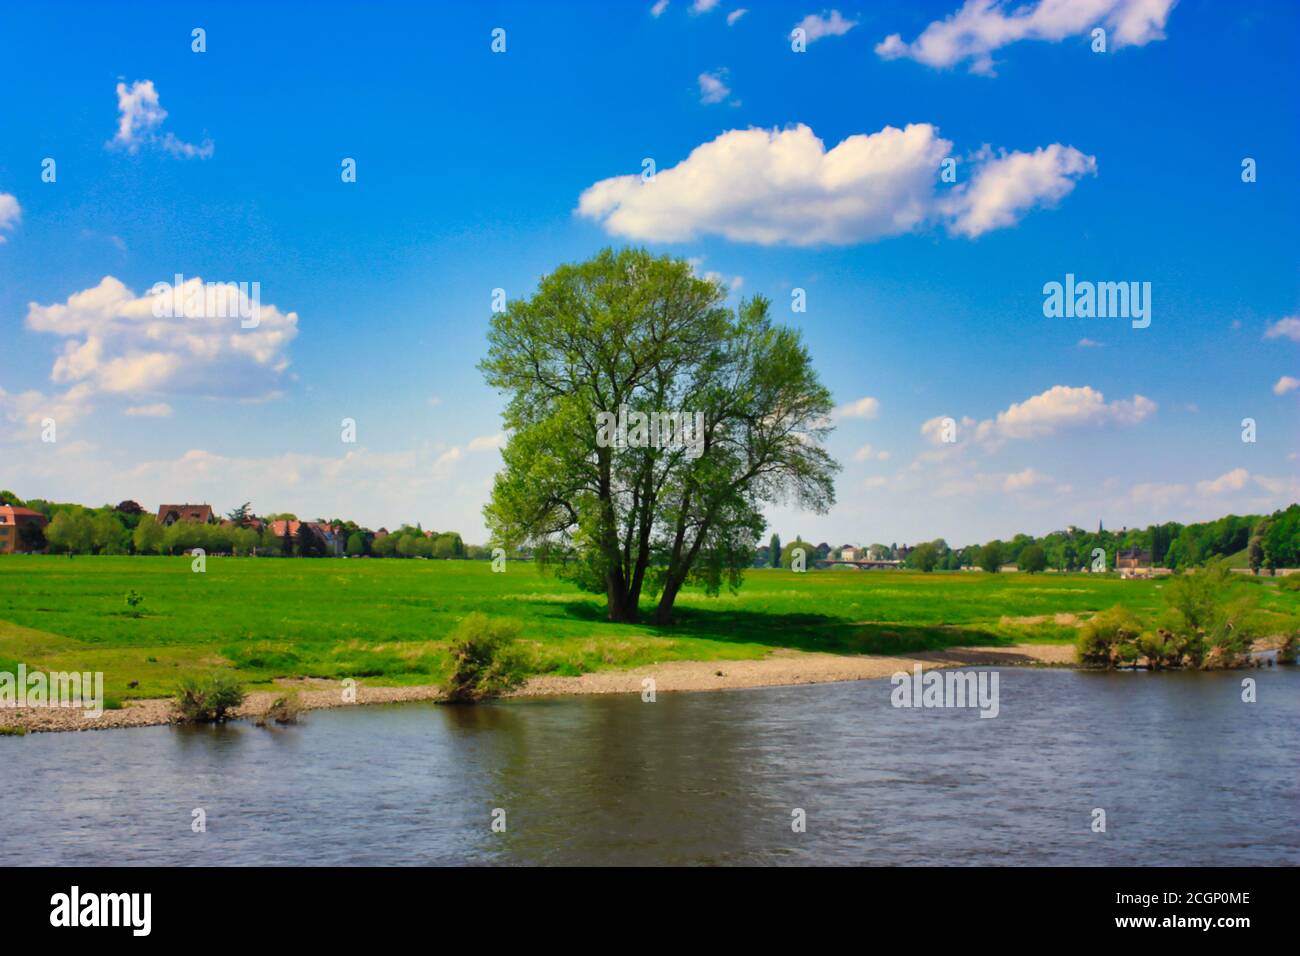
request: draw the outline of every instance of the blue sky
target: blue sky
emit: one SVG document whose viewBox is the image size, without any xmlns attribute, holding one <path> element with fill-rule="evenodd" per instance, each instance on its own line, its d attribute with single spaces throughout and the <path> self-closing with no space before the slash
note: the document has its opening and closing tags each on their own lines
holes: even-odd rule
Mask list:
<svg viewBox="0 0 1300 956">
<path fill-rule="evenodd" d="M 773 508 L 775 531 L 834 543 L 933 539 L 959 543 L 1104 520 L 1109 527 L 1273 509 L 1300 498 L 1300 211 L 1292 168 L 1300 147 L 1294 43 L 1300 11 L 1293 3 L 1081 1 L 1078 16 L 957 0 L 829 7 L 772 3 L 670 1 L 657 15 L 651 3 L 397 4 L 362 10 L 343 4 L 6 5 L 0 13 L 0 67 L 10 91 L 0 135 L 0 482 L 20 495 L 80 501 L 197 501 L 392 526 L 404 520 L 484 538 L 480 511 L 498 463 L 501 400 L 478 374 L 494 287 L 527 296 L 542 273 L 611 245 L 634 244 L 692 259 L 743 295 L 770 296 L 775 316 L 800 328 L 840 409 L 829 448 L 843 464 L 835 509 L 823 517 Z M 140 321 L 144 295 L 178 273 L 207 282 L 258 282 L 269 319 L 253 334 L 209 323 Z M 1070 272 L 1082 280 L 1151 282 L 1151 326 L 1135 330 L 1126 319 L 1044 318 L 1042 286 Z M 957 443 L 935 443 L 934 419 L 958 421 Z M 938 160 L 956 158 L 957 182 L 942 182 Z M 355 419 L 357 442 L 341 442 L 341 419 Z M 806 290 L 807 312 L 791 312 L 792 289 Z M 341 181 L 343 158 L 356 159 L 356 183 Z M 191 51 L 193 28 L 206 30 L 206 53 Z M 1245 157 L 1257 161 L 1257 182 L 1241 181 Z M 1256 420 L 1257 441 L 1242 442 L 1242 419 Z M 803 24 L 806 50 L 792 51 L 791 29 Z M 1106 30 L 1107 52 L 1092 52 L 1096 26 Z M 57 441 L 40 440 L 45 419 L 55 419 Z M 505 53 L 490 50 L 496 27 L 505 29 Z M 658 172 L 649 185 L 638 178 L 648 157 Z M 56 181 L 42 181 L 44 159 L 55 159 Z"/>
</svg>

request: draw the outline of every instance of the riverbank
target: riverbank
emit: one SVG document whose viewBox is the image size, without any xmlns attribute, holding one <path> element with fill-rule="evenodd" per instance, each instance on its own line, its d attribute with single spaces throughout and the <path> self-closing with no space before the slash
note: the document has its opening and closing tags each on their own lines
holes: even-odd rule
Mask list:
<svg viewBox="0 0 1300 956">
<path fill-rule="evenodd" d="M 886 678 L 899 670 L 910 671 L 916 663 L 926 668 L 964 666 L 1072 666 L 1075 658 L 1072 645 L 1020 644 L 1001 647 L 964 647 L 899 656 L 875 655 L 841 655 L 781 649 L 757 660 L 673 661 L 629 669 L 593 672 L 574 677 L 540 676 L 532 678 L 508 697 L 641 693 L 645 679 L 653 679 L 656 693 L 703 691 Z M 107 710 L 98 718 L 84 718 L 80 711 L 54 708 L 24 708 L 0 710 L 0 727 L 18 727 L 31 733 L 112 729 L 170 724 L 179 720 L 170 698 L 125 700 L 121 709 Z M 355 703 L 344 702 L 341 682 L 306 679 L 279 681 L 282 690 L 249 692 L 244 704 L 233 713 L 236 719 L 255 719 L 263 715 L 276 699 L 295 691 L 302 710 L 437 699 L 442 694 L 438 686 L 373 687 L 357 684 Z"/>
</svg>

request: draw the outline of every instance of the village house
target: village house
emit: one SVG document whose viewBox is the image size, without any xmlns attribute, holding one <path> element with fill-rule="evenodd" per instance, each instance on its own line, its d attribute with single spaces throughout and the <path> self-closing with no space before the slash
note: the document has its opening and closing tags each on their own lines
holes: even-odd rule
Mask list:
<svg viewBox="0 0 1300 956">
<path fill-rule="evenodd" d="M 1150 567 L 1152 560 L 1152 553 L 1148 550 L 1135 547 L 1118 552 L 1115 565 L 1118 570 L 1135 569 Z"/>
<path fill-rule="evenodd" d="M 213 519 L 213 508 L 207 504 L 165 504 L 158 507 L 157 523 L 163 526 L 169 526 L 178 521 L 194 521 L 204 523 L 210 523 Z"/>
<path fill-rule="evenodd" d="M 0 507 L 0 553 L 8 554 L 44 550 L 44 541 L 43 532 L 48 520 L 44 514 L 24 507 L 4 505 Z M 34 526 L 42 532 L 38 539 L 41 543 L 39 547 L 31 547 L 25 539 L 24 529 Z"/>
<path fill-rule="evenodd" d="M 301 529 L 304 525 L 313 531 L 324 544 L 326 555 L 338 557 L 343 556 L 346 550 L 346 538 L 341 530 L 337 531 L 326 522 L 303 522 L 296 520 L 282 520 L 270 521 L 270 528 L 276 537 L 283 538 L 287 535 L 296 545 Z"/>
</svg>

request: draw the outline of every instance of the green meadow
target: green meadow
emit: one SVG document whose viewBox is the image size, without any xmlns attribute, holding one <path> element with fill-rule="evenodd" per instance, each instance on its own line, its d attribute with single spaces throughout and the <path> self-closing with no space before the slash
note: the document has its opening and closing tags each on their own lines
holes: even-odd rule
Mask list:
<svg viewBox="0 0 1300 956">
<path fill-rule="evenodd" d="M 485 561 L 208 558 L 205 573 L 193 573 L 189 557 L 0 556 L 0 672 L 21 663 L 45 670 L 104 671 L 107 692 L 120 697 L 169 696 L 183 675 L 232 668 L 249 687 L 291 677 L 354 678 L 376 685 L 437 684 L 449 667 L 446 636 L 463 616 L 475 610 L 518 620 L 531 670 L 564 675 L 665 661 L 757 658 L 776 647 L 840 653 L 901 653 L 952 646 L 1070 642 L 1077 633 L 1072 621 L 1121 603 L 1148 620 L 1162 608 L 1160 580 L 1124 581 L 1112 576 L 824 571 L 800 574 L 765 569 L 749 571 L 741 591 L 713 598 L 689 589 L 679 598 L 675 626 L 615 625 L 603 620 L 603 597 L 584 593 L 520 561 L 495 574 Z M 1283 623 L 1297 614 L 1297 592 L 1280 592 L 1276 580 L 1252 579 L 1264 606 Z M 144 598 L 133 610 L 125 600 L 132 589 Z"/>
</svg>

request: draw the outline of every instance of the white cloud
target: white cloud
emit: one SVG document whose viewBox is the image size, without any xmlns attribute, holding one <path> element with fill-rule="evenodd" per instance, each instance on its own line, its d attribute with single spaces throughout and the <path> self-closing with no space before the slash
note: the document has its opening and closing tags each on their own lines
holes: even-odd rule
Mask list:
<svg viewBox="0 0 1300 956">
<path fill-rule="evenodd" d="M 1236 468 L 1213 480 L 1199 481 L 1196 486 L 1198 492 L 1203 495 L 1215 495 L 1230 491 L 1238 491 L 1245 487 L 1250 477 L 1248 471 L 1243 468 Z"/>
<path fill-rule="evenodd" d="M 962 7 L 946 19 L 930 23 L 912 43 L 905 42 L 899 34 L 891 34 L 876 46 L 875 52 L 884 59 L 909 58 L 933 67 L 948 67 L 969 60 L 971 72 L 989 74 L 993 72 L 992 53 L 1005 46 L 1023 40 L 1059 41 L 1068 37 L 1088 34 L 1099 25 L 1107 31 L 1108 50 L 1143 45 L 1164 38 L 1163 29 L 1176 0 L 1045 0 L 1013 6 L 1008 0 L 966 0 Z"/>
<path fill-rule="evenodd" d="M 837 9 L 833 9 L 827 14 L 810 14 L 804 17 L 792 30 L 800 29 L 804 31 L 806 42 L 810 44 L 819 39 L 830 36 L 842 36 L 848 32 L 857 25 L 857 21 L 845 20 Z"/>
<path fill-rule="evenodd" d="M 1101 348 L 1105 344 L 1085 337 L 1080 339 L 1077 344 L 1077 348 Z"/>
<path fill-rule="evenodd" d="M 711 233 L 742 242 L 804 246 L 866 242 L 912 232 L 932 222 L 946 222 L 951 233 L 970 237 L 1013 224 L 1030 206 L 1058 201 L 1083 173 L 1096 170 L 1094 158 L 1057 143 L 1028 154 L 1019 152 L 978 159 L 972 181 L 940 195 L 936 188 L 941 161 L 951 155 L 953 143 L 940 137 L 935 126 L 923 123 L 850 136 L 830 150 L 805 124 L 782 130 L 730 130 L 695 148 L 680 164 L 658 172 L 653 182 L 645 183 L 637 173 L 597 181 L 580 195 L 577 213 L 601 223 L 608 233 L 640 241 L 681 242 Z"/>
<path fill-rule="evenodd" d="M 889 452 L 875 450 L 871 444 L 865 444 L 858 449 L 853 456 L 855 461 L 863 462 L 872 460 L 881 461 L 887 461 L 891 456 Z"/>
<path fill-rule="evenodd" d="M 833 415 L 842 418 L 855 418 L 874 419 L 878 416 L 880 404 L 878 399 L 868 396 L 840 405 L 834 409 Z"/>
<path fill-rule="evenodd" d="M 944 442 L 944 424 L 949 416 L 936 416 L 923 422 L 920 429 L 921 433 L 930 444 L 937 446 L 955 446 L 957 442 Z M 977 423 L 973 417 L 963 416 L 959 421 L 953 416 L 953 421 L 956 426 L 956 436 L 959 442 L 964 432 L 975 427 Z"/>
<path fill-rule="evenodd" d="M 155 145 L 176 156 L 183 158 L 207 158 L 213 155 L 214 146 L 211 140 L 205 140 L 202 145 L 186 143 L 170 132 L 160 136 L 158 131 L 169 114 L 161 106 L 158 92 L 152 80 L 137 80 L 129 88 L 123 81 L 116 84 L 119 116 L 117 132 L 108 145 L 134 154 L 144 145 Z"/>
<path fill-rule="evenodd" d="M 481 451 L 497 449 L 504 447 L 507 437 L 505 432 L 500 432 L 495 434 L 475 437 L 469 442 L 467 447 L 469 451 Z"/>
<path fill-rule="evenodd" d="M 99 392 L 131 396 L 188 394 L 256 399 L 275 395 L 284 381 L 289 362 L 286 349 L 297 333 L 298 314 L 261 303 L 257 328 L 242 329 L 240 315 L 251 313 L 252 303 L 234 283 L 205 285 L 200 278 L 187 279 L 181 288 L 182 301 L 205 306 L 195 311 L 203 314 L 169 318 L 154 317 L 155 301 L 169 301 L 172 286 L 162 283 L 143 296 L 138 296 L 117 279 L 108 275 L 97 286 L 72 294 L 66 302 L 47 305 L 29 303 L 25 326 L 31 331 L 52 334 L 65 340 L 51 371 L 51 381 L 78 389 L 83 400 Z M 206 299 L 196 295 L 206 290 Z"/>
<path fill-rule="evenodd" d="M 1143 482 L 1135 485 L 1130 489 L 1130 496 L 1134 503 L 1153 507 L 1159 509 L 1166 509 L 1174 503 L 1183 499 L 1189 490 L 1187 485 L 1180 483 Z"/>
<path fill-rule="evenodd" d="M 1296 342 L 1300 343 L 1300 318 L 1294 317 L 1285 317 L 1268 327 L 1264 337 L 1270 339 L 1284 337 Z"/>
<path fill-rule="evenodd" d="M 659 18 L 669 5 L 669 0 L 657 0 L 650 9 L 651 16 Z"/>
<path fill-rule="evenodd" d="M 1280 396 L 1300 388 L 1300 378 L 1284 375 L 1277 382 L 1273 387 L 1274 394 Z"/>
<path fill-rule="evenodd" d="M 728 13 L 726 20 L 728 26 L 732 26 L 744 16 L 748 12 L 747 8 L 739 8 Z"/>
<path fill-rule="evenodd" d="M 0 193 L 0 233 L 13 228 L 21 219 L 21 207 L 14 195 L 6 193 Z M 6 239 L 5 235 L 0 234 L 0 243 L 4 243 Z"/>
<path fill-rule="evenodd" d="M 1282 504 L 1300 500 L 1300 478 L 1293 476 L 1281 479 L 1258 475 L 1254 475 L 1253 480 L 1268 493 L 1280 499 Z M 1293 454 L 1290 458 L 1296 458 Z"/>
<path fill-rule="evenodd" d="M 1044 483 L 1049 480 L 1044 474 L 1031 467 L 1028 467 L 1019 472 L 1010 474 L 1005 477 L 1002 487 L 1005 492 L 1010 493 L 1026 490 Z"/>
<path fill-rule="evenodd" d="M 58 429 L 77 421 L 85 412 L 91 389 L 79 384 L 58 395 L 48 395 L 36 390 L 30 390 L 19 393 L 8 393 L 0 386 L 0 412 L 7 421 L 24 427 L 17 431 L 17 437 L 24 439 L 35 439 L 40 433 L 45 419 L 53 419 Z"/>
<path fill-rule="evenodd" d="M 125 409 L 125 415 L 133 417 L 169 417 L 172 413 L 172 409 L 170 405 L 166 403 L 156 403 L 147 405 L 132 406 Z"/>
<path fill-rule="evenodd" d="M 968 187 L 954 191 L 949 207 L 954 217 L 948 228 L 954 234 L 973 238 L 991 230 L 1014 225 L 1023 213 L 1036 206 L 1053 204 L 1070 193 L 1081 176 L 1096 173 L 1096 159 L 1072 147 L 1054 144 L 1036 149 L 1033 153 L 1015 152 L 991 159 L 978 168 Z"/>
<path fill-rule="evenodd" d="M 715 8 L 721 0 L 694 0 L 693 4 L 691 9 L 692 13 L 698 14 L 708 12 Z"/>
<path fill-rule="evenodd" d="M 725 81 L 728 72 L 724 67 L 711 73 L 706 72 L 699 75 L 698 80 L 701 104 L 714 104 L 724 101 L 731 93 L 731 89 L 727 86 Z"/>
<path fill-rule="evenodd" d="M 1139 423 L 1155 412 L 1157 404 L 1141 395 L 1135 395 L 1132 399 L 1106 402 L 1102 393 L 1088 386 L 1076 387 L 1057 385 L 1022 402 L 1014 403 L 992 419 L 981 421 L 976 428 L 976 441 L 1026 440 L 1050 436 L 1065 428 L 1107 424 L 1125 426 Z"/>
</svg>

